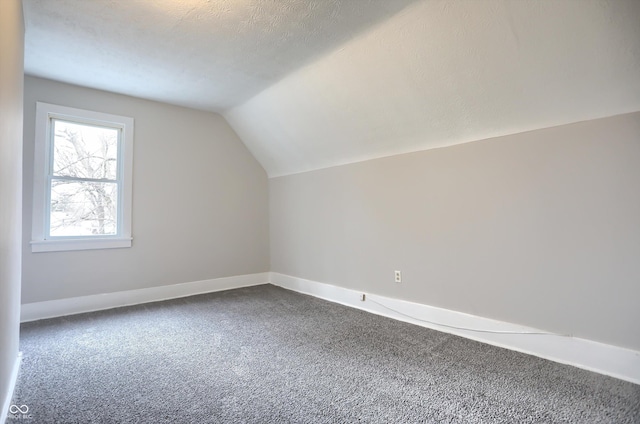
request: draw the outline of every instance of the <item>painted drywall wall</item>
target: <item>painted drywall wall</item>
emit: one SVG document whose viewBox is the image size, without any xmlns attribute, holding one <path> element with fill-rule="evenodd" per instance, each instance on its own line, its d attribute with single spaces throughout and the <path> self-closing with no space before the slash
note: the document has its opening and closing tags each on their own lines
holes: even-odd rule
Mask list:
<svg viewBox="0 0 640 424">
<path fill-rule="evenodd" d="M 640 295 L 640 112 L 408 154 L 270 179 L 271 271 L 385 296 L 402 299 L 588 339 L 640 351 L 640 309 L 637 302 Z M 403 283 L 394 283 L 394 270 L 402 270 Z"/>
<path fill-rule="evenodd" d="M 243 104 L 225 113 L 225 117 L 272 177 L 382 157 L 637 111 L 640 103 L 640 0 L 525 1 L 482 0 L 478 1 L 424 0 L 416 3 L 305 67 L 291 74 Z"/>
<path fill-rule="evenodd" d="M 27 303 L 181 283 L 268 271 L 269 266 L 268 223 L 268 185 L 266 173 L 220 115 L 60 83 L 32 77 L 25 77 L 24 159 L 23 303 Z M 35 111 L 36 100 L 44 102 L 133 117 L 135 121 L 133 180 L 133 244 L 132 248 L 68 252 L 30 253 Z"/>
<path fill-rule="evenodd" d="M 21 252 L 21 237 L 22 153 L 23 77 L 24 27 L 21 2 L 17 0 L 6 0 L 0 2 L 0 70 L 0 267 L 0 414 L 4 414 L 4 404 L 11 395 L 12 377 L 18 354 L 20 310 Z M 0 421 L 4 422 L 4 416 L 0 416 Z"/>
</svg>

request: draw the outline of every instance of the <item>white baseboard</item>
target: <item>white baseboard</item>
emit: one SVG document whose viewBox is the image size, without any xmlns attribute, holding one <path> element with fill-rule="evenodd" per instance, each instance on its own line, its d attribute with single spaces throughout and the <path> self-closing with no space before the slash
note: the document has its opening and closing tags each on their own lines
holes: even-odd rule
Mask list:
<svg viewBox="0 0 640 424">
<path fill-rule="evenodd" d="M 502 334 L 477 332 L 440 326 L 432 323 L 440 323 L 450 326 L 497 331 L 522 332 L 543 332 L 536 329 L 435 307 L 376 295 L 277 273 L 270 272 L 270 284 L 363 310 L 376 314 L 501 347 L 529 354 L 557 362 L 574 366 L 631 382 L 640 385 L 640 352 L 575 337 L 549 334 Z M 366 294 L 366 301 L 361 300 L 362 294 Z M 433 321 L 427 324 L 422 320 Z"/>
<path fill-rule="evenodd" d="M 22 356 L 20 352 L 16 357 L 10 378 L 7 392 L 5 398 L 3 399 L 2 406 L 0 410 L 0 424 L 5 424 L 6 419 L 9 413 L 9 410 L 17 381 Z"/>
<path fill-rule="evenodd" d="M 177 298 L 206 293 L 269 283 L 269 273 L 265 272 L 184 283 L 140 289 L 93 295 L 55 300 L 22 304 L 21 309 L 21 323 L 43 319 L 95 311 Z"/>
</svg>

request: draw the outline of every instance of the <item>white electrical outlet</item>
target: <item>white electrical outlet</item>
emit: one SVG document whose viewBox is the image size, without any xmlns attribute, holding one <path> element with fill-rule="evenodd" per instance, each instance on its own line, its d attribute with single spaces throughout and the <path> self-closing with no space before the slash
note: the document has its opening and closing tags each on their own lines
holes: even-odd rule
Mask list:
<svg viewBox="0 0 640 424">
<path fill-rule="evenodd" d="M 395 277 L 395 281 L 396 283 L 400 283 L 402 282 L 402 278 L 401 271 L 397 270 L 394 273 Z"/>
</svg>

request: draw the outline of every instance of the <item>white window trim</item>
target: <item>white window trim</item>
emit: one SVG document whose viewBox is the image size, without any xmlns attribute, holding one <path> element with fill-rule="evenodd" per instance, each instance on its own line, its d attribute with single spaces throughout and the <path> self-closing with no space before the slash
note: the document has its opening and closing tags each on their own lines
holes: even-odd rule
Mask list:
<svg viewBox="0 0 640 424">
<path fill-rule="evenodd" d="M 33 206 L 32 235 L 31 247 L 33 252 L 63 251 L 97 249 L 120 248 L 132 247 L 131 221 L 133 162 L 133 142 L 134 122 L 133 118 L 38 102 L 36 107 Z M 114 126 L 122 129 L 122 134 L 118 151 L 119 178 L 121 182 L 119 193 L 119 203 L 118 230 L 117 234 L 110 236 L 46 237 L 49 212 L 47 180 L 50 164 L 52 141 L 49 137 L 52 118 L 67 119 L 76 122 L 98 125 Z"/>
</svg>

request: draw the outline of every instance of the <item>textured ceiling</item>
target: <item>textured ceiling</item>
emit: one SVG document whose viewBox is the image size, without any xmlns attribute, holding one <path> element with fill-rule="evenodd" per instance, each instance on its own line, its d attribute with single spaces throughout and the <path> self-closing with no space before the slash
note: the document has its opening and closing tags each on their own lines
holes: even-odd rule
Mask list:
<svg viewBox="0 0 640 424">
<path fill-rule="evenodd" d="M 444 146 L 640 110 L 640 1 L 636 0 L 481 0 L 427 0 L 415 4 L 283 79 L 244 104 L 225 113 L 225 117 L 272 177 L 396 154 Z"/>
<path fill-rule="evenodd" d="M 25 72 L 30 75 L 212 111 L 220 111 L 242 102 L 315 57 L 337 46 L 365 28 L 392 15 L 416 0 L 23 0 L 26 24 L 25 47 Z"/>
<path fill-rule="evenodd" d="M 222 113 L 271 177 L 390 155 L 461 143 L 491 137 L 640 110 L 640 0 L 23 0 L 26 20 L 25 72 L 36 76 Z"/>
</svg>

